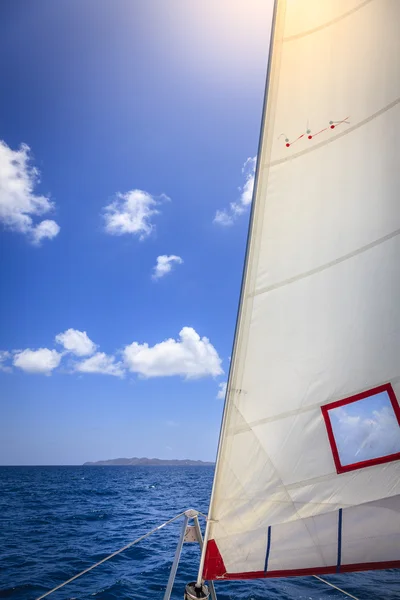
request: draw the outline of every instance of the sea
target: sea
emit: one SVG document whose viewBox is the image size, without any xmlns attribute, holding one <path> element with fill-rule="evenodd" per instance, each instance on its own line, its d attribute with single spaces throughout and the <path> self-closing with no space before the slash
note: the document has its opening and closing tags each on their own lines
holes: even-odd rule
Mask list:
<svg viewBox="0 0 400 600">
<path fill-rule="evenodd" d="M 15 600 L 34 600 L 46 592 L 184 510 L 191 508 L 207 513 L 213 476 L 213 467 L 159 467 L 91 466 L 53 467 L 0 467 L 0 597 Z M 94 600 L 122 600 L 141 599 L 162 600 L 181 528 L 178 520 L 48 597 L 54 600 Z M 344 595 L 311 577 L 276 580 L 262 580 L 238 582 L 216 582 L 218 600 L 311 600 L 346 599 Z M 400 570 L 326 576 L 331 583 L 338 585 L 360 600 L 400 600 Z M 172 596 L 174 600 L 183 599 L 185 584 L 195 579 L 199 562 L 199 548 L 197 544 L 184 544 Z"/>
</svg>

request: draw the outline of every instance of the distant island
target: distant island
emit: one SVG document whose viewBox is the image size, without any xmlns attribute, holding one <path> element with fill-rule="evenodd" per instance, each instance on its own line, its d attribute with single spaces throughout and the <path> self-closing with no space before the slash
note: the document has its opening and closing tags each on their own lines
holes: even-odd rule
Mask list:
<svg viewBox="0 0 400 600">
<path fill-rule="evenodd" d="M 92 462 L 85 462 L 82 466 L 213 466 L 216 464 L 212 462 L 206 462 L 199 460 L 191 460 L 187 459 L 181 460 L 175 459 L 169 460 L 141 457 L 143 458 L 132 457 L 134 458 L 121 458 Z"/>
</svg>

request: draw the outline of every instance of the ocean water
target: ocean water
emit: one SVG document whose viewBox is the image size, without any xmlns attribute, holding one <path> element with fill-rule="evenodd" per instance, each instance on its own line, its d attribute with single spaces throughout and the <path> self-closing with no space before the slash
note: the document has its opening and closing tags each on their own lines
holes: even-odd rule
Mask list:
<svg viewBox="0 0 400 600">
<path fill-rule="evenodd" d="M 183 510 L 192 507 L 206 513 L 212 484 L 213 467 L 0 467 L 0 597 L 16 600 L 32 600 Z M 181 527 L 181 521 L 169 525 L 142 542 L 51 595 L 52 599 L 106 600 L 157 599 L 162 600 Z M 294 600 L 333 600 L 347 597 L 312 578 L 234 582 L 217 582 L 216 587 L 219 600 Z M 325 577 L 362 600 L 400 600 L 400 570 Z M 199 559 L 198 544 L 184 544 L 172 599 L 182 599 L 185 584 L 196 577 Z"/>
</svg>

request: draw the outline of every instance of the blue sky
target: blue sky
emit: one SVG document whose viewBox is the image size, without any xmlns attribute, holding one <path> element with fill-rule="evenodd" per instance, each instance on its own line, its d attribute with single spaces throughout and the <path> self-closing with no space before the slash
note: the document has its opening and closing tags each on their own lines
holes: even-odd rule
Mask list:
<svg viewBox="0 0 400 600">
<path fill-rule="evenodd" d="M 214 460 L 223 402 L 217 396 L 228 374 L 247 231 L 253 171 L 261 117 L 272 3 L 260 0 L 214 1 L 58 0 L 38 0 L 33 4 L 20 0 L 4 0 L 0 8 L 0 70 L 3 92 L 0 98 L 0 277 L 0 349 L 2 353 L 0 427 L 0 464 L 78 464 L 85 461 L 122 456 L 149 456 Z"/>
</svg>

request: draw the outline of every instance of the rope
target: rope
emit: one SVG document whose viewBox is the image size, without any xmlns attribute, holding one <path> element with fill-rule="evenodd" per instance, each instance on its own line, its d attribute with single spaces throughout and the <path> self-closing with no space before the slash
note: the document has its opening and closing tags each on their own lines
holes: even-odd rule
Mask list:
<svg viewBox="0 0 400 600">
<path fill-rule="evenodd" d="M 347 592 L 335 585 L 316 575 L 313 575 L 313 577 L 324 583 L 329 586 L 339 591 L 354 600 L 359 600 L 359 599 Z"/>
<path fill-rule="evenodd" d="M 197 511 L 198 515 L 204 517 L 207 521 L 208 519 L 208 515 L 205 514 L 199 511 Z"/>
<path fill-rule="evenodd" d="M 55 587 L 35 600 L 41 600 L 56 591 L 73 581 L 82 576 L 103 563 L 107 561 L 148 537 L 152 534 L 156 532 L 184 515 L 185 511 L 167 521 L 145 534 L 118 550 L 109 555 L 95 564 L 91 566 L 69 579 L 63 583 Z"/>
</svg>

